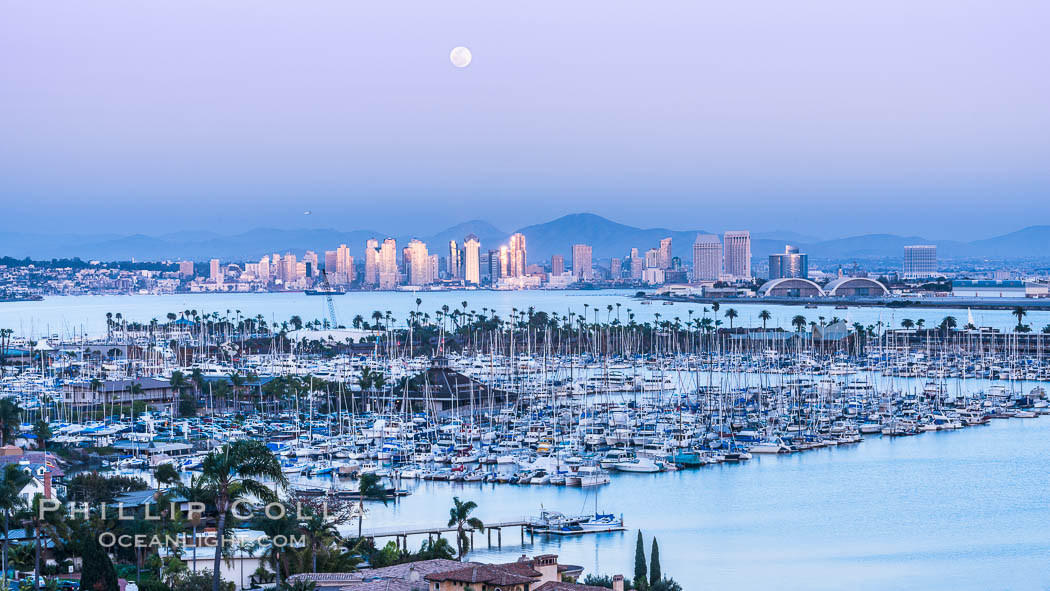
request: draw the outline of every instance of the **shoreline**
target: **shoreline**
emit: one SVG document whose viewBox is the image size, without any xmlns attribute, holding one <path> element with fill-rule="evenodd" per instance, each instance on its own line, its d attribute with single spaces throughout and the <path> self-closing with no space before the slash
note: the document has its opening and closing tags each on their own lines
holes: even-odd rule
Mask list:
<svg viewBox="0 0 1050 591">
<path fill-rule="evenodd" d="M 979 310 L 1011 310 L 1019 306 L 1029 310 L 1050 311 L 1050 298 L 1043 299 L 1025 298 L 1004 298 L 995 300 L 951 297 L 910 300 L 891 298 L 854 298 L 818 299 L 772 297 L 752 298 L 715 298 L 660 295 L 653 294 L 640 298 L 633 298 L 642 301 L 657 301 L 690 304 L 710 304 L 717 303 L 721 306 L 731 304 L 763 304 L 805 307 L 810 306 L 835 308 L 839 306 L 873 308 L 884 308 L 892 310 L 907 309 L 948 309 L 967 308 Z"/>
</svg>

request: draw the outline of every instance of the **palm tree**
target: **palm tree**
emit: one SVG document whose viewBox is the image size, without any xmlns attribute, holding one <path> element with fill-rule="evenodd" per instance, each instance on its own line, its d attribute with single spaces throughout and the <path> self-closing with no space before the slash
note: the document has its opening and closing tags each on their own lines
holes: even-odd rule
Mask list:
<svg viewBox="0 0 1050 591">
<path fill-rule="evenodd" d="M 795 327 L 797 332 L 801 332 L 806 325 L 807 321 L 803 315 L 797 315 L 792 318 L 791 324 Z"/>
<path fill-rule="evenodd" d="M 10 398 L 5 398 L 0 401 L 0 446 L 10 443 L 14 435 L 15 430 L 21 423 L 21 417 L 22 411 L 17 402 Z"/>
<path fill-rule="evenodd" d="M 730 327 L 731 331 L 733 327 L 733 320 L 739 316 L 735 309 L 731 308 L 725 312 L 724 316 L 729 319 Z"/>
<path fill-rule="evenodd" d="M 208 454 L 202 463 L 202 476 L 213 496 L 218 517 L 216 533 L 220 540 L 226 530 L 227 518 L 234 502 L 250 495 L 266 502 L 275 501 L 276 495 L 273 487 L 256 479 L 269 479 L 282 488 L 287 485 L 287 480 L 282 471 L 280 463 L 263 442 L 254 440 L 238 440 Z M 222 553 L 220 544 L 215 548 L 212 591 L 220 591 Z"/>
<path fill-rule="evenodd" d="M 761 319 L 763 323 L 763 331 L 765 331 L 767 327 L 767 321 L 771 319 L 771 313 L 767 310 L 761 310 L 758 315 L 759 319 Z"/>
<path fill-rule="evenodd" d="M 2 565 L 4 582 L 6 586 L 7 562 L 9 543 L 9 522 L 11 514 L 25 507 L 26 503 L 19 494 L 32 478 L 24 472 L 15 464 L 7 464 L 4 468 L 3 479 L 0 483 L 0 509 L 3 513 L 4 536 L 2 550 Z"/>
<path fill-rule="evenodd" d="M 213 501 L 212 492 L 208 487 L 208 484 L 202 476 L 192 475 L 187 483 L 180 482 L 173 487 L 173 492 L 191 503 L 201 503 L 206 504 Z M 202 512 L 191 512 L 188 517 L 192 525 L 193 540 L 192 563 L 195 573 L 197 569 L 197 546 L 198 548 L 197 532 L 202 516 Z"/>
<path fill-rule="evenodd" d="M 48 538 L 57 547 L 61 548 L 63 540 L 68 538 L 68 527 L 64 517 L 61 512 L 41 505 L 45 498 L 39 493 L 34 496 L 28 510 L 23 515 L 23 525 L 27 532 L 32 530 L 34 537 L 35 554 L 34 559 L 34 579 L 39 587 L 40 580 L 41 542 L 41 536 Z"/>
<path fill-rule="evenodd" d="M 910 329 L 914 327 L 915 325 L 914 321 L 909 318 L 906 318 L 901 321 L 901 327 L 905 329 Z"/>
<path fill-rule="evenodd" d="M 457 528 L 457 547 L 459 555 L 459 559 L 463 560 L 465 554 L 470 548 L 470 538 L 467 531 L 467 528 L 483 533 L 484 531 L 484 524 L 479 518 L 469 516 L 478 505 L 473 501 L 461 502 L 458 496 L 453 498 L 454 505 L 450 510 L 450 519 L 447 526 Z"/>
<path fill-rule="evenodd" d="M 373 473 L 363 473 L 360 477 L 358 490 L 360 498 L 359 504 L 358 529 L 358 538 L 360 539 L 362 535 L 362 531 L 364 512 L 364 499 L 378 500 L 382 501 L 385 506 L 387 503 L 387 496 L 385 488 L 382 486 L 380 477 Z"/>
<path fill-rule="evenodd" d="M 298 529 L 306 539 L 308 552 L 303 553 L 302 557 L 304 562 L 308 553 L 312 558 L 312 567 L 311 572 L 317 572 L 317 554 L 320 549 L 326 547 L 339 538 L 339 533 L 334 524 L 326 522 L 324 516 L 316 512 L 312 512 L 305 520 L 299 523 Z M 305 571 L 305 563 L 299 566 Z"/>
<path fill-rule="evenodd" d="M 1022 325 L 1022 321 L 1024 317 L 1027 313 L 1023 306 L 1017 306 L 1012 309 L 1011 314 L 1017 318 L 1017 326 L 1019 329 Z"/>
</svg>

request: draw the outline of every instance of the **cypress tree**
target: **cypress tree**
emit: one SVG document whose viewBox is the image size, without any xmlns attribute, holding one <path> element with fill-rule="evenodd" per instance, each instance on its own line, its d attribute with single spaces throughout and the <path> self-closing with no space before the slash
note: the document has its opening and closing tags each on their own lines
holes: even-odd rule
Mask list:
<svg viewBox="0 0 1050 591">
<path fill-rule="evenodd" d="M 652 544 L 651 551 L 649 575 L 650 577 L 650 586 L 655 585 L 662 577 L 657 539 L 654 537 Z"/>
<path fill-rule="evenodd" d="M 635 586 L 639 588 L 645 587 L 647 582 L 647 570 L 642 533 L 639 529 L 637 538 L 636 549 L 634 574 Z"/>
<path fill-rule="evenodd" d="M 86 591 L 118 591 L 119 587 L 115 570 L 112 562 L 95 535 L 91 535 L 84 545 L 83 565 L 80 588 Z"/>
</svg>

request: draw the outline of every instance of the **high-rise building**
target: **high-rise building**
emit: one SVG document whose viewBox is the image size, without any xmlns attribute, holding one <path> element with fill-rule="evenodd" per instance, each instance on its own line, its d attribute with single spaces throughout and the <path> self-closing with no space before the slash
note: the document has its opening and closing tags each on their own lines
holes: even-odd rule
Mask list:
<svg viewBox="0 0 1050 591">
<path fill-rule="evenodd" d="M 213 283 L 221 285 L 223 282 L 223 275 L 221 265 L 219 259 L 211 259 L 209 266 L 209 278 Z"/>
<path fill-rule="evenodd" d="M 429 283 L 433 283 L 437 281 L 439 277 L 440 257 L 436 254 L 431 254 L 429 257 L 428 271 L 429 279 Z"/>
<path fill-rule="evenodd" d="M 722 244 L 717 236 L 709 234 L 699 234 L 693 245 L 693 278 L 694 282 L 707 281 L 717 281 L 722 273 Z"/>
<path fill-rule="evenodd" d="M 751 279 L 751 240 L 749 231 L 728 231 L 724 233 L 723 256 L 723 264 L 725 273 L 736 279 L 742 279 L 747 280 Z"/>
<path fill-rule="evenodd" d="M 469 234 L 464 241 L 463 277 L 466 284 L 480 285 L 480 240 L 473 234 Z"/>
<path fill-rule="evenodd" d="M 379 244 L 377 240 L 373 238 L 366 241 L 365 256 L 364 285 L 373 286 L 378 285 L 379 277 L 378 254 Z"/>
<path fill-rule="evenodd" d="M 353 258 L 350 254 L 350 250 L 347 245 L 341 244 L 336 251 L 335 265 L 333 269 L 336 275 L 336 281 L 341 284 L 349 284 L 353 282 L 355 273 L 354 268 L 354 262 Z M 330 275 L 332 270 L 327 270 Z"/>
<path fill-rule="evenodd" d="M 526 251 L 526 243 L 524 235 L 520 233 L 516 233 L 510 236 L 509 243 L 507 250 L 507 259 L 506 272 L 505 276 L 510 277 L 520 277 L 525 275 L 525 270 L 527 266 Z"/>
<path fill-rule="evenodd" d="M 639 256 L 639 252 L 637 248 L 632 248 L 630 252 L 629 261 L 629 265 L 630 278 L 633 280 L 641 280 L 642 278 L 644 267 L 644 258 Z"/>
<path fill-rule="evenodd" d="M 282 281 L 287 284 L 295 281 L 298 277 L 298 267 L 296 254 L 287 253 L 281 257 L 282 264 L 281 277 Z"/>
<path fill-rule="evenodd" d="M 337 251 L 326 250 L 324 254 L 324 270 L 330 283 L 336 283 L 337 281 L 336 275 L 337 259 L 338 255 Z"/>
<path fill-rule="evenodd" d="M 317 273 L 319 259 L 316 252 L 307 250 L 302 261 L 306 264 L 306 271 L 304 275 L 306 277 L 313 277 Z"/>
<path fill-rule="evenodd" d="M 769 257 L 769 272 L 768 276 L 769 280 L 783 278 L 808 278 L 808 254 L 800 253 L 798 247 L 787 245 L 784 253 L 772 254 Z"/>
<path fill-rule="evenodd" d="M 270 256 L 263 256 L 258 263 L 258 270 L 257 277 L 265 284 L 271 283 L 271 273 Z"/>
<path fill-rule="evenodd" d="M 192 261 L 181 261 L 178 263 L 179 267 L 179 276 L 183 278 L 192 278 L 194 275 L 194 265 Z"/>
<path fill-rule="evenodd" d="M 664 269 L 671 269 L 672 253 L 672 238 L 669 237 L 661 240 L 659 250 L 659 261 L 658 259 L 659 268 Z"/>
<path fill-rule="evenodd" d="M 561 255 L 552 255 L 551 260 L 551 275 L 562 275 L 564 272 L 564 257 Z"/>
<path fill-rule="evenodd" d="M 378 285 L 379 289 L 395 289 L 400 282 L 400 278 L 397 263 L 396 240 L 392 238 L 388 238 L 383 241 L 377 255 L 377 265 Z"/>
<path fill-rule="evenodd" d="M 417 239 L 413 239 L 409 243 L 403 250 L 403 262 L 407 277 L 407 282 L 409 285 L 420 286 L 428 285 L 431 281 L 430 272 L 430 256 L 425 243 Z"/>
<path fill-rule="evenodd" d="M 460 250 L 459 249 L 456 240 L 449 240 L 449 252 L 447 260 L 447 271 L 449 279 L 455 280 L 461 278 Z"/>
<path fill-rule="evenodd" d="M 572 248 L 572 268 L 574 277 L 579 281 L 593 281 L 592 253 L 592 246 L 583 244 L 575 244 Z"/>
<path fill-rule="evenodd" d="M 495 284 L 501 277 L 501 259 L 504 258 L 500 255 L 505 251 L 506 247 L 502 247 L 498 250 L 488 250 L 488 274 L 490 283 Z"/>
<path fill-rule="evenodd" d="M 922 279 L 931 277 L 937 275 L 937 249 L 936 245 L 910 245 L 904 247 L 904 279 Z"/>
<path fill-rule="evenodd" d="M 659 250 L 655 249 L 649 249 L 645 255 L 645 268 L 650 269 L 658 268 L 662 268 L 660 265 L 660 254 Z"/>
<path fill-rule="evenodd" d="M 615 257 L 610 260 L 610 275 L 612 280 L 615 281 L 619 280 L 621 278 L 622 270 L 622 263 L 621 258 Z"/>
</svg>

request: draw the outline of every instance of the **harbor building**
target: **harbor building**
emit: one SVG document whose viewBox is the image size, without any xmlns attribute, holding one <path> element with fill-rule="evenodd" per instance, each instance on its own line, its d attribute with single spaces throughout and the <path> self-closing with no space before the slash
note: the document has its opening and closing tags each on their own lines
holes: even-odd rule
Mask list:
<svg viewBox="0 0 1050 591">
<path fill-rule="evenodd" d="M 762 297 L 812 298 L 825 296 L 825 292 L 819 285 L 810 280 L 802 278 L 781 278 L 768 281 L 759 288 L 757 294 Z"/>
<path fill-rule="evenodd" d="M 888 296 L 890 292 L 882 283 L 873 279 L 862 277 L 842 277 L 834 280 L 825 285 L 824 290 L 828 296 L 835 297 L 881 297 Z"/>
<path fill-rule="evenodd" d="M 956 297 L 981 298 L 1023 298 L 1048 297 L 1049 285 L 1019 280 L 953 280 L 952 285 L 952 295 Z"/>
</svg>

